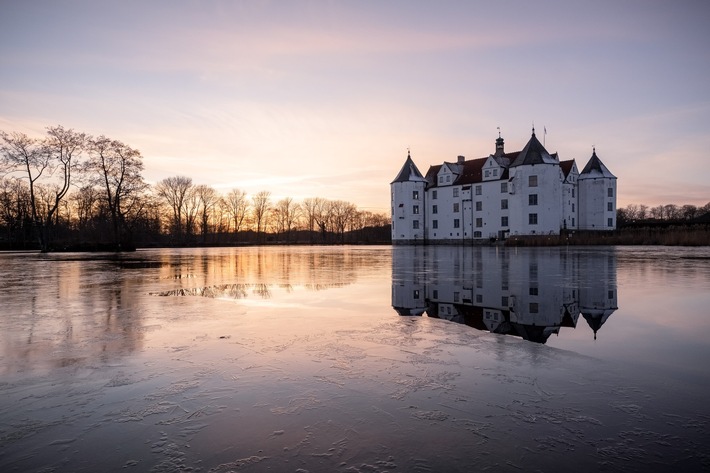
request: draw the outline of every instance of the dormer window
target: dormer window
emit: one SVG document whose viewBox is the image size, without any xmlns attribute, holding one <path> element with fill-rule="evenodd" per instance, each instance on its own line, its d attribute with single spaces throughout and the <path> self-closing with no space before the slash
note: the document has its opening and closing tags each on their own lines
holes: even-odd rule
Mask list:
<svg viewBox="0 0 710 473">
<path fill-rule="evenodd" d="M 451 176 L 450 175 L 446 175 L 446 181 L 448 184 L 451 180 Z"/>
</svg>

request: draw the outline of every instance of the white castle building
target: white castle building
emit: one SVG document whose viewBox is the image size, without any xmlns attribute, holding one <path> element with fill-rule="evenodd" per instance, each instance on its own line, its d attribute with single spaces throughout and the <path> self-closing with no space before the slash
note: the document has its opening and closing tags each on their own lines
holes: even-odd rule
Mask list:
<svg viewBox="0 0 710 473">
<path fill-rule="evenodd" d="M 455 161 L 431 166 L 424 177 L 420 172 L 409 154 L 401 170 L 391 184 L 392 244 L 443 243 L 449 244 L 482 242 L 492 239 L 501 239 L 516 235 L 557 235 L 566 230 L 614 230 L 616 226 L 616 179 L 594 152 L 580 174 L 574 160 L 560 161 L 558 153 L 550 154 L 536 137 L 534 127 L 531 138 L 521 151 L 509 153 L 504 152 L 504 140 L 498 135 L 495 153 L 483 158 L 468 160 L 461 156 Z"/>
</svg>

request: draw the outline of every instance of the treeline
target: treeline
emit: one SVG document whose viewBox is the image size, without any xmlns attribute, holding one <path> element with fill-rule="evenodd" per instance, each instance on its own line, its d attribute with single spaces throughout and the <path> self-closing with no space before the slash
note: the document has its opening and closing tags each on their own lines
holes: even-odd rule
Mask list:
<svg viewBox="0 0 710 473">
<path fill-rule="evenodd" d="M 184 176 L 167 177 L 151 187 L 143 178 L 143 157 L 139 151 L 120 141 L 103 136 L 96 137 L 58 126 L 48 127 L 44 138 L 34 138 L 22 133 L 0 131 L 0 249 L 39 249 L 43 251 L 74 249 L 128 250 L 143 246 L 227 245 L 269 243 L 336 243 L 389 242 L 389 215 L 359 210 L 353 203 L 316 197 L 297 202 L 288 197 L 274 202 L 268 190 L 252 195 L 236 188 L 223 195 L 210 186 L 193 183 L 191 178 Z"/>
<path fill-rule="evenodd" d="M 682 205 L 668 204 L 652 207 L 642 204 L 630 204 L 623 208 L 617 209 L 617 227 L 645 225 L 652 224 L 660 224 L 665 227 L 670 223 L 709 223 L 708 218 L 710 215 L 710 202 L 702 206 L 697 206 L 690 204 Z"/>
</svg>

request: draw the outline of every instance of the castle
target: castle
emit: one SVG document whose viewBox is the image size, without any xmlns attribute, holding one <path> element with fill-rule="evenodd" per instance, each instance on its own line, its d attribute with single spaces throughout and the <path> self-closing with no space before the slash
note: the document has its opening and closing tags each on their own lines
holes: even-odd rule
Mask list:
<svg viewBox="0 0 710 473">
<path fill-rule="evenodd" d="M 521 151 L 509 153 L 504 152 L 504 139 L 499 135 L 495 142 L 495 153 L 483 158 L 467 160 L 462 155 L 455 161 L 431 166 L 424 177 L 418 169 L 409 153 L 403 166 L 391 185 L 392 244 L 456 244 L 482 242 L 518 235 L 558 235 L 564 231 L 584 230 L 603 231 L 616 229 L 616 178 L 600 160 L 595 151 L 580 173 L 574 160 L 560 161 L 558 153 L 550 154 L 536 137 L 534 127 L 531 138 Z"/>
</svg>

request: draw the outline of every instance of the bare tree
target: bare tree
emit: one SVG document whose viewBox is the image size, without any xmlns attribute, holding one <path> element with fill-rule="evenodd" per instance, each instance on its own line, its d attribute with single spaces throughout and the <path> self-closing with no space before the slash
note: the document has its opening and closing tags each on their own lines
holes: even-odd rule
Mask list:
<svg viewBox="0 0 710 473">
<path fill-rule="evenodd" d="M 213 219 L 216 233 L 218 240 L 222 234 L 228 231 L 231 219 L 230 220 L 229 210 L 226 199 L 222 196 L 219 195 L 214 207 L 214 215 Z"/>
<path fill-rule="evenodd" d="M 284 232 L 288 241 L 290 238 L 290 234 L 295 224 L 300 212 L 300 208 L 298 204 L 294 203 L 293 198 L 288 197 L 278 201 L 274 209 L 276 222 L 280 232 Z"/>
<path fill-rule="evenodd" d="M 8 179 L 0 178 L 0 222 L 5 228 L 7 232 L 6 237 L 9 242 L 14 240 L 24 242 L 25 238 L 25 230 L 26 226 L 31 226 L 31 212 L 29 204 L 30 200 L 28 187 L 24 182 L 18 179 Z"/>
<path fill-rule="evenodd" d="M 88 184 L 72 194 L 69 199 L 73 205 L 77 214 L 77 228 L 81 231 L 86 230 L 90 221 L 94 218 L 97 209 L 98 203 L 101 197 L 96 188 Z"/>
<path fill-rule="evenodd" d="M 327 233 L 330 229 L 331 222 L 332 218 L 332 214 L 331 210 L 333 205 L 333 202 L 324 199 L 318 198 L 316 204 L 315 216 L 315 220 L 321 234 L 322 240 L 325 241 Z"/>
<path fill-rule="evenodd" d="M 670 220 L 675 220 L 679 218 L 680 216 L 680 210 L 678 206 L 674 204 L 666 204 L 664 207 L 664 211 L 665 219 Z"/>
<path fill-rule="evenodd" d="M 32 218 L 41 251 L 49 251 L 51 244 L 51 229 L 58 210 L 72 183 L 72 173 L 77 165 L 77 158 L 81 154 L 86 135 L 59 126 L 47 128 L 47 137 L 42 141 L 31 138 L 22 133 L 10 133 L 0 132 L 2 143 L 0 149 L 2 161 L 11 173 L 17 173 L 24 176 L 29 186 Z M 47 182 L 43 185 L 39 183 L 40 178 Z M 38 198 L 41 192 L 41 204 Z"/>
<path fill-rule="evenodd" d="M 699 216 L 697 206 L 689 204 L 683 205 L 680 211 L 683 219 L 687 220 L 691 220 Z"/>
<path fill-rule="evenodd" d="M 108 139 L 104 136 L 88 139 L 88 159 L 84 167 L 90 183 L 103 188 L 103 199 L 110 216 L 113 241 L 115 249 L 121 249 L 122 241 L 127 238 L 126 231 L 126 219 L 129 215 L 129 211 L 136 208 L 134 197 L 147 189 L 147 185 L 144 181 L 141 174 L 143 168 L 142 157 L 139 151 L 131 148 L 120 141 Z"/>
<path fill-rule="evenodd" d="M 350 221 L 355 214 L 356 208 L 354 204 L 345 201 L 337 200 L 338 201 L 333 201 L 330 207 L 330 212 L 332 219 L 334 229 L 340 236 L 341 243 L 343 243 L 345 238 L 345 231 Z"/>
<path fill-rule="evenodd" d="M 185 207 L 193 189 L 192 179 L 185 176 L 175 176 L 166 178 L 157 183 L 155 187 L 156 193 L 172 210 L 171 225 L 171 230 L 178 238 L 182 238 L 183 234 L 184 221 L 183 216 L 185 212 Z"/>
<path fill-rule="evenodd" d="M 649 207 L 647 205 L 641 204 L 638 207 L 638 211 L 637 215 L 639 220 L 644 220 L 648 218 Z"/>
<path fill-rule="evenodd" d="M 257 226 L 257 235 L 259 235 L 264 227 L 266 217 L 267 217 L 270 206 L 270 197 L 271 193 L 267 191 L 261 191 L 252 197 L 252 213 Z"/>
<path fill-rule="evenodd" d="M 238 189 L 234 189 L 228 193 L 225 199 L 226 203 L 234 228 L 235 234 L 239 232 L 249 212 L 249 203 L 246 192 Z"/>
<path fill-rule="evenodd" d="M 199 185 L 193 190 L 198 201 L 199 209 L 200 227 L 200 231 L 202 238 L 202 242 L 206 244 L 206 238 L 208 233 L 210 220 L 215 209 L 215 207 L 219 200 L 219 195 L 215 189 L 206 185 Z"/>
<path fill-rule="evenodd" d="M 311 243 L 315 242 L 314 241 L 314 234 L 317 218 L 318 213 L 321 206 L 320 203 L 323 199 L 319 198 L 305 198 L 301 205 L 302 212 L 305 220 L 306 226 L 309 231 L 309 238 Z"/>
<path fill-rule="evenodd" d="M 663 205 L 658 205 L 658 206 L 651 208 L 649 212 L 650 212 L 650 217 L 656 219 L 664 219 L 665 217 L 665 209 Z"/>
</svg>

